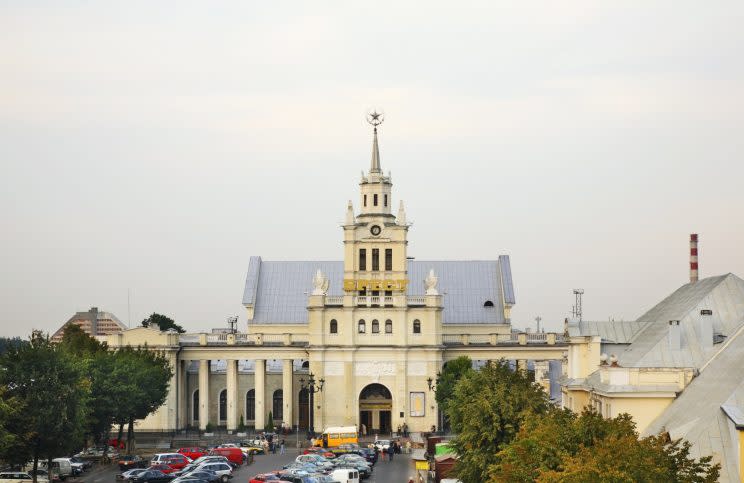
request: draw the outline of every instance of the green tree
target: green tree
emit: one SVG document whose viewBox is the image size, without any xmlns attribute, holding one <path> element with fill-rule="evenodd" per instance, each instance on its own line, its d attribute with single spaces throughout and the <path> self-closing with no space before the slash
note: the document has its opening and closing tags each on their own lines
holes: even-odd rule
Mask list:
<svg viewBox="0 0 744 483">
<path fill-rule="evenodd" d="M 634 423 L 629 415 L 623 414 L 607 420 L 594 410 L 585 409 L 580 416 L 567 410 L 554 409 L 544 413 L 535 415 L 523 424 L 516 438 L 497 454 L 498 462 L 489 469 L 489 482 L 582 482 L 586 481 L 641 482 L 669 481 L 674 482 L 701 482 L 716 481 L 720 467 L 710 465 L 710 457 L 697 461 L 689 457 L 689 443 L 654 437 L 639 439 Z"/>
<path fill-rule="evenodd" d="M 61 343 L 65 348 L 77 357 L 85 358 L 89 358 L 96 354 L 107 350 L 107 344 L 104 342 L 100 342 L 86 333 L 81 327 L 75 324 L 69 324 L 64 330 Z"/>
<path fill-rule="evenodd" d="M 540 386 L 530 381 L 524 372 L 511 370 L 505 360 L 490 363 L 478 371 L 466 373 L 455 386 L 454 393 L 447 406 L 447 412 L 453 429 L 457 434 L 450 444 L 458 455 L 458 461 L 454 469 L 457 476 L 465 482 L 477 482 L 486 481 L 490 467 L 497 463 L 496 455 L 503 447 L 514 439 L 525 421 L 534 414 L 541 414 L 547 411 L 549 404 L 548 397 Z"/>
<path fill-rule="evenodd" d="M 0 356 L 12 348 L 16 348 L 19 346 L 24 345 L 28 343 L 28 341 L 24 340 L 19 337 L 7 338 L 9 337 L 0 337 Z"/>
<path fill-rule="evenodd" d="M 170 329 L 174 329 L 179 333 L 185 333 L 185 331 L 180 325 L 176 324 L 174 320 L 164 315 L 156 313 L 153 313 L 147 318 L 142 321 L 142 327 L 150 327 L 155 324 L 161 331 L 166 331 Z"/>
<path fill-rule="evenodd" d="M 453 395 L 455 386 L 462 377 L 473 372 L 472 361 L 468 356 L 461 356 L 451 361 L 447 362 L 437 377 L 435 397 L 441 411 L 446 414 L 447 410 L 447 406 Z"/>
<path fill-rule="evenodd" d="M 268 418 L 266 426 L 266 431 L 271 432 L 273 432 L 274 428 L 274 424 L 272 411 L 269 411 L 268 416 Z"/>
<path fill-rule="evenodd" d="M 3 395 L 4 400 L 14 399 L 22 408 L 8 421 L 7 430 L 16 440 L 10 452 L 3 455 L 5 460 L 12 463 L 26 463 L 30 458 L 36 471 L 40 459 L 51 459 L 72 450 L 82 442 L 84 431 L 89 390 L 88 382 L 83 376 L 83 366 L 69 352 L 50 342 L 48 337 L 38 332 L 34 332 L 28 344 L 11 349 L 0 358 L 0 383 L 5 391 Z"/>
</svg>

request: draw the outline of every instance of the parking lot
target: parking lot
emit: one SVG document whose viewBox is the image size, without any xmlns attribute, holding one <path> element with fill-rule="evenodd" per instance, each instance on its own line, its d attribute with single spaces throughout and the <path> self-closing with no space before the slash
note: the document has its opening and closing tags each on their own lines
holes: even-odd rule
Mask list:
<svg viewBox="0 0 744 483">
<path fill-rule="evenodd" d="M 272 471 L 278 469 L 294 460 L 299 453 L 297 449 L 288 449 L 285 455 L 276 454 L 260 455 L 255 455 L 253 464 L 240 466 L 234 473 L 232 481 L 236 483 L 247 483 L 253 475 Z M 410 455 L 401 454 L 395 456 L 392 462 L 379 460 L 375 466 L 371 477 L 364 481 L 368 483 L 406 483 L 413 473 Z M 113 464 L 105 467 L 96 467 L 77 478 L 66 480 L 77 483 L 115 483 L 115 478 L 119 471 L 117 466 Z"/>
</svg>

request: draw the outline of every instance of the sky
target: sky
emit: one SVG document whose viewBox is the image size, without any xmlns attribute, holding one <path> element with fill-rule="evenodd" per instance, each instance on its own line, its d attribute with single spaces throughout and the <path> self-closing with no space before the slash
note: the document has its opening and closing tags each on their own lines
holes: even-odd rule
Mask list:
<svg viewBox="0 0 744 483">
<path fill-rule="evenodd" d="M 347 199 L 357 203 L 359 174 L 370 165 L 371 131 L 363 118 L 371 107 L 383 108 L 386 119 L 380 130 L 381 164 L 393 176 L 393 206 L 404 199 L 410 223 L 409 255 L 421 259 L 491 259 L 510 254 L 517 302 L 511 316 L 515 327 L 533 326 L 538 315 L 547 330 L 560 330 L 573 305 L 572 288 L 584 288 L 584 319 L 634 319 L 688 280 L 688 234 L 700 233 L 700 277 L 732 272 L 744 278 L 744 38 L 742 2 L 650 1 L 378 2 L 176 2 L 0 1 L 0 336 L 27 336 L 33 328 L 53 332 L 75 313 L 96 306 L 135 326 L 151 312 L 167 314 L 192 332 L 226 325 L 226 317 L 237 314 L 245 328 L 242 292 L 250 255 L 269 260 L 341 260 L 343 223 Z"/>
</svg>

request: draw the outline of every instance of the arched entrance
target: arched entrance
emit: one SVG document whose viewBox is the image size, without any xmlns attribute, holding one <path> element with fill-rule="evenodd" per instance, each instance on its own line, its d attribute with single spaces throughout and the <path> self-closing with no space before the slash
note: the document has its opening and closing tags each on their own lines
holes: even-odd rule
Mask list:
<svg viewBox="0 0 744 483">
<path fill-rule="evenodd" d="M 381 384 L 374 383 L 366 386 L 361 392 L 359 399 L 359 419 L 360 427 L 364 424 L 368 434 L 375 433 L 389 433 L 392 429 L 392 395 L 388 388 Z"/>
</svg>

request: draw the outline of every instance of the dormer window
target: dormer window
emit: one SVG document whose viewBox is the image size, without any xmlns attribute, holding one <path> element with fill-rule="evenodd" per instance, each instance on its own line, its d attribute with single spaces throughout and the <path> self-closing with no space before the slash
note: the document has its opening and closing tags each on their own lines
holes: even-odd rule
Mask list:
<svg viewBox="0 0 744 483">
<path fill-rule="evenodd" d="M 494 305 L 492 301 L 488 300 L 484 303 L 484 307 L 494 307 Z"/>
</svg>

